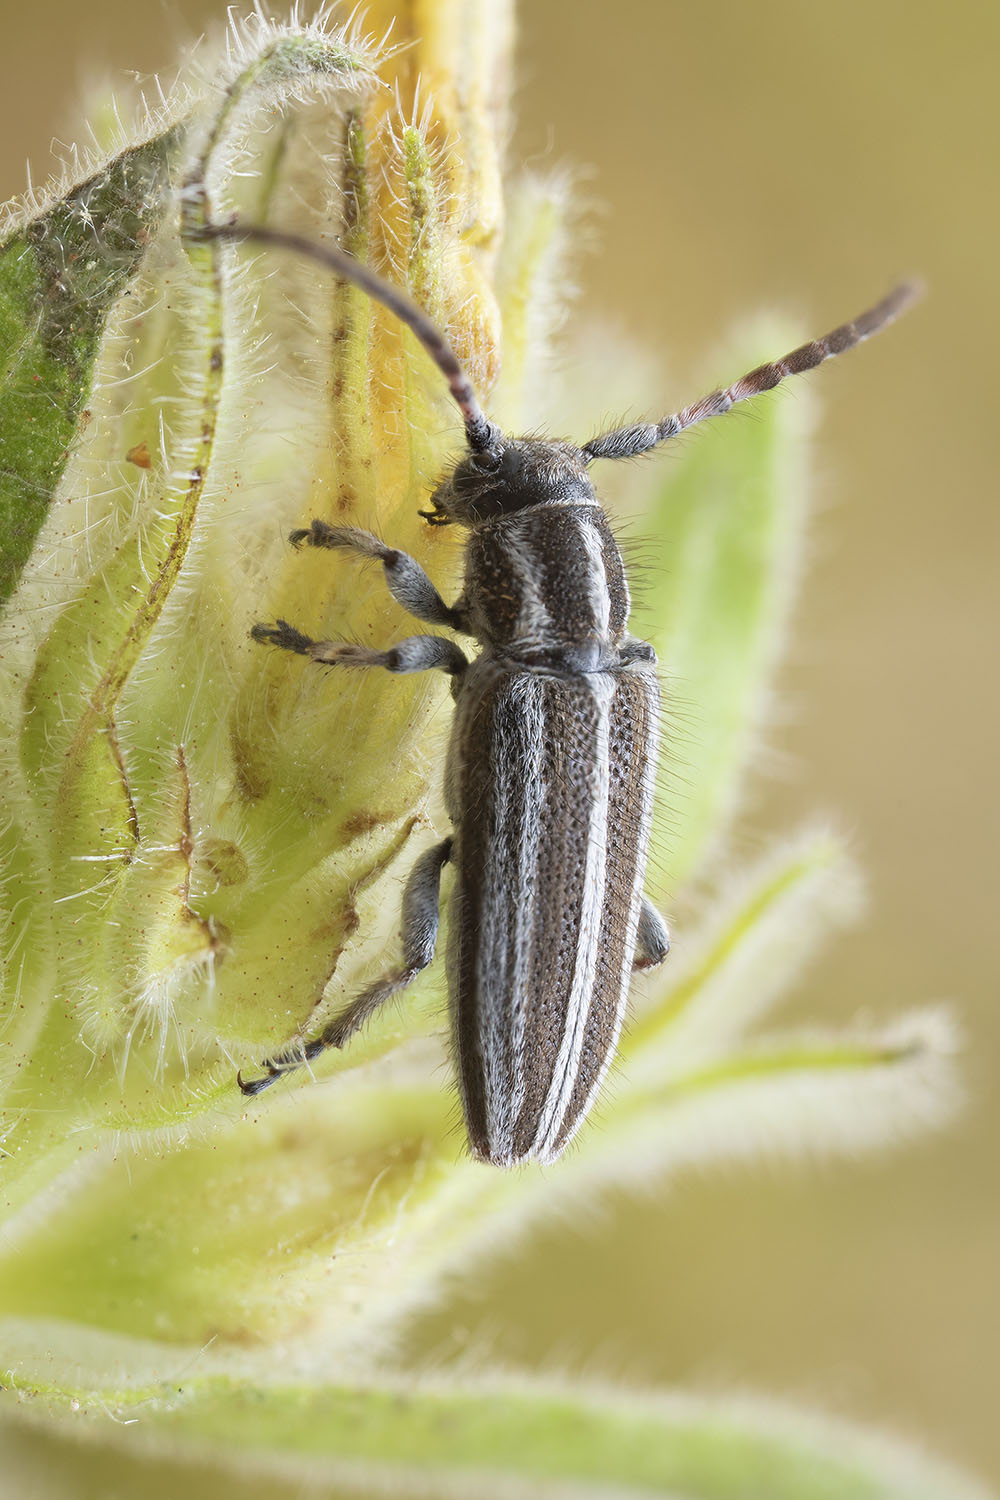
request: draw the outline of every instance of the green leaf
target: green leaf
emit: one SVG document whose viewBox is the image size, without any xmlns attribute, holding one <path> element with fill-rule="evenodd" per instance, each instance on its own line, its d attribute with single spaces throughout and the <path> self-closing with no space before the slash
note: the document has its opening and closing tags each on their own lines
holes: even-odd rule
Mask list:
<svg viewBox="0 0 1000 1500">
<path fill-rule="evenodd" d="M 640 1066 L 646 1076 L 661 1079 L 691 1056 L 702 1060 L 723 1054 L 784 997 L 816 954 L 838 930 L 857 921 L 862 903 L 861 879 L 840 840 L 827 829 L 810 827 L 772 848 L 747 869 L 730 872 L 699 927 L 688 935 L 682 951 L 658 974 L 652 997 L 629 1030 L 622 1046 L 631 1071 Z"/>
<path fill-rule="evenodd" d="M 408 1383 L 397 1378 L 350 1387 L 313 1385 L 251 1386 L 181 1375 L 165 1387 L 80 1394 L 74 1400 L 81 1414 L 115 1446 L 175 1464 L 189 1444 L 193 1456 L 219 1460 L 234 1477 L 231 1488 L 215 1474 L 212 1495 L 245 1494 L 248 1479 L 266 1473 L 269 1495 L 277 1483 L 321 1483 L 320 1495 L 384 1494 L 412 1497 L 474 1497 L 478 1500 L 547 1500 L 682 1497 L 686 1500 L 988 1500 L 977 1482 L 891 1439 L 779 1405 L 742 1398 L 708 1400 L 635 1391 L 627 1393 L 520 1378 Z M 61 1407 L 23 1376 L 15 1382 L 41 1412 Z"/>
<path fill-rule="evenodd" d="M 353 1348 L 362 1347 L 370 1359 L 377 1326 L 399 1318 L 402 1304 L 417 1301 L 436 1277 L 443 1248 L 463 1225 L 450 1223 L 450 1212 L 465 1177 L 488 1187 L 496 1175 L 467 1161 L 456 1167 L 450 1133 L 451 1100 L 430 1078 L 406 1082 L 391 1070 L 343 1079 L 337 1088 L 309 1087 L 254 1106 L 240 1100 L 230 1072 L 224 1083 L 229 1119 L 202 1121 L 191 1139 L 164 1130 L 155 1150 L 106 1146 L 85 1174 L 65 1175 L 55 1193 L 35 1196 L 24 1215 L 7 1214 L 0 1258 L 0 1319 L 51 1321 L 123 1338 L 117 1366 L 134 1376 L 138 1341 L 156 1341 L 160 1374 L 212 1343 L 215 1353 L 251 1375 L 268 1366 L 275 1342 L 317 1343 L 342 1372 Z M 49 1381 L 70 1388 L 72 1369 L 53 1354 Z"/>
<path fill-rule="evenodd" d="M 184 127 L 176 124 L 159 135 L 126 150 L 39 215 L 11 232 L 0 247 L 0 603 L 8 598 L 31 551 L 85 413 L 101 341 L 110 310 L 140 268 L 164 210 L 171 168 L 184 141 Z"/>
</svg>

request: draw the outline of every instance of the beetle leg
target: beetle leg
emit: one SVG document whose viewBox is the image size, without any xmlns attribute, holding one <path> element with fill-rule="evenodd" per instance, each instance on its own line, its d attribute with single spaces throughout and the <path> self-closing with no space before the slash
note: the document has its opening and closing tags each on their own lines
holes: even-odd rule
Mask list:
<svg viewBox="0 0 1000 1500">
<path fill-rule="evenodd" d="M 384 975 L 359 995 L 315 1037 L 262 1063 L 265 1073 L 259 1078 L 244 1080 L 238 1073 L 237 1082 L 246 1096 L 255 1096 L 283 1075 L 313 1060 L 328 1048 L 340 1048 L 394 995 L 406 988 L 433 959 L 440 922 L 439 905 L 441 870 L 450 857 L 453 842 L 450 837 L 421 855 L 407 879 L 402 902 L 401 933 L 404 959 L 403 966 Z"/>
<path fill-rule="evenodd" d="M 629 636 L 622 645 L 619 651 L 618 666 L 623 667 L 635 662 L 649 663 L 656 664 L 657 660 L 654 648 L 649 643 Z"/>
<path fill-rule="evenodd" d="M 446 638 L 430 635 L 408 637 L 386 650 L 379 650 L 352 643 L 313 640 L 280 618 L 274 625 L 256 624 L 251 631 L 251 637 L 257 642 L 274 645 L 309 657 L 320 664 L 354 667 L 382 667 L 394 673 L 410 673 L 437 668 L 455 677 L 468 667 L 468 659 L 457 645 Z"/>
<path fill-rule="evenodd" d="M 663 918 L 653 905 L 644 896 L 641 907 L 637 935 L 636 955 L 633 964 L 633 970 L 643 970 L 657 966 L 667 957 L 670 947 L 669 931 Z"/>
<path fill-rule="evenodd" d="M 315 518 L 309 528 L 293 531 L 288 539 L 295 548 L 304 543 L 313 547 L 350 551 L 362 557 L 376 559 L 382 562 L 388 587 L 392 595 L 407 612 L 424 622 L 463 630 L 460 613 L 447 605 L 420 564 L 407 553 L 388 546 L 372 533 L 356 527 L 334 526 Z"/>
</svg>

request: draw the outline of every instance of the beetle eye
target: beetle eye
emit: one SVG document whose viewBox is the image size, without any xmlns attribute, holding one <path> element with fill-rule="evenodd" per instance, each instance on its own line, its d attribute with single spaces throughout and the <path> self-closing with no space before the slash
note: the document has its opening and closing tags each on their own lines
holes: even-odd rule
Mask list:
<svg viewBox="0 0 1000 1500">
<path fill-rule="evenodd" d="M 487 449 L 472 456 L 471 462 L 477 471 L 486 474 L 494 473 L 499 469 L 501 462 L 501 454 L 495 450 Z"/>
</svg>

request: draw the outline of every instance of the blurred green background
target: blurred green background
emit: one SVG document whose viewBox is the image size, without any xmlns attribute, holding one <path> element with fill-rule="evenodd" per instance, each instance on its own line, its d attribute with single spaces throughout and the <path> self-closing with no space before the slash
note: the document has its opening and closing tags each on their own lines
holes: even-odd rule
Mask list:
<svg viewBox="0 0 1000 1500">
<path fill-rule="evenodd" d="M 638 342 L 664 351 L 668 385 L 647 395 L 650 414 L 679 408 L 728 370 L 718 352 L 737 321 L 760 306 L 792 314 L 815 334 L 873 301 L 902 273 L 925 277 L 929 298 L 888 336 L 809 379 L 824 403 L 816 444 L 819 516 L 768 749 L 734 842 L 746 852 L 820 808 L 847 827 L 872 880 L 871 916 L 801 985 L 797 1013 L 845 1020 L 942 997 L 965 1018 L 970 1108 L 946 1138 L 849 1167 L 739 1170 L 679 1181 L 662 1201 L 624 1202 L 582 1224 L 563 1223 L 485 1277 L 476 1275 L 415 1336 L 440 1359 L 464 1355 L 692 1388 L 747 1387 L 810 1399 L 829 1409 L 894 1427 L 999 1481 L 1000 1261 L 997 858 L 997 620 L 996 373 L 1000 336 L 996 282 L 999 11 L 996 0 L 822 5 L 790 0 L 688 7 L 655 0 L 532 0 L 523 6 L 514 162 L 585 167 L 584 198 L 596 206 L 596 251 L 581 259 L 576 319 L 616 320 Z M 36 182 L 47 175 L 51 138 L 81 138 L 79 103 L 95 80 L 170 70 L 178 46 L 226 13 L 224 0 L 116 0 L 17 7 L 8 0 L 3 16 L 5 79 L 0 101 L 0 195 L 22 190 L 27 156 Z"/>
</svg>

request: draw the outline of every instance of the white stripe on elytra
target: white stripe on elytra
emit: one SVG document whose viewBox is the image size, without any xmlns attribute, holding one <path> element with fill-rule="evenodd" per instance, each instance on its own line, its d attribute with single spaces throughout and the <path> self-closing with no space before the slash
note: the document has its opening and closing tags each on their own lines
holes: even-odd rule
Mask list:
<svg viewBox="0 0 1000 1500">
<path fill-rule="evenodd" d="M 611 600 L 607 578 L 602 539 L 591 517 L 580 517 L 579 535 L 587 555 L 589 565 L 588 576 L 588 601 L 595 623 L 595 630 L 603 639 L 607 636 L 610 622 Z"/>
<path fill-rule="evenodd" d="M 617 688 L 614 676 L 593 673 L 585 682 L 592 694 L 598 714 L 590 771 L 590 803 L 584 881 L 581 896 L 580 920 L 576 954 L 561 1043 L 533 1145 L 533 1155 L 544 1161 L 549 1157 L 577 1083 L 577 1077 L 593 995 L 607 873 L 607 845 L 610 780 L 609 747 L 609 709 Z"/>
<path fill-rule="evenodd" d="M 632 977 L 632 968 L 643 896 L 645 860 L 639 857 L 634 875 L 630 901 L 626 939 L 621 970 L 619 993 L 616 1004 L 612 1035 L 602 1063 L 569 1134 L 560 1146 L 560 1152 L 589 1113 L 617 1049 Z M 646 687 L 647 735 L 645 743 L 635 745 L 633 754 L 642 760 L 643 774 L 640 791 L 641 798 L 637 849 L 641 852 L 645 848 L 652 816 L 659 742 L 659 686 L 655 671 L 633 674 L 643 679 Z"/>
<path fill-rule="evenodd" d="M 498 904 L 494 910 L 484 909 L 478 952 L 477 988 L 482 1004 L 480 1020 L 487 1136 L 492 1154 L 499 1160 L 514 1154 L 514 1129 L 525 1099 L 525 1006 L 529 996 L 529 963 L 543 794 L 542 767 L 545 682 L 524 672 L 510 678 L 510 712 L 497 719 L 498 730 L 493 780 L 499 790 L 484 877 L 485 888 Z"/>
<path fill-rule="evenodd" d="M 518 536 L 511 530 L 504 537 L 503 548 L 516 581 L 519 597 L 519 610 L 514 644 L 539 644 L 548 641 L 552 635 L 552 617 L 540 591 L 538 580 L 538 564 L 524 538 Z"/>
</svg>

